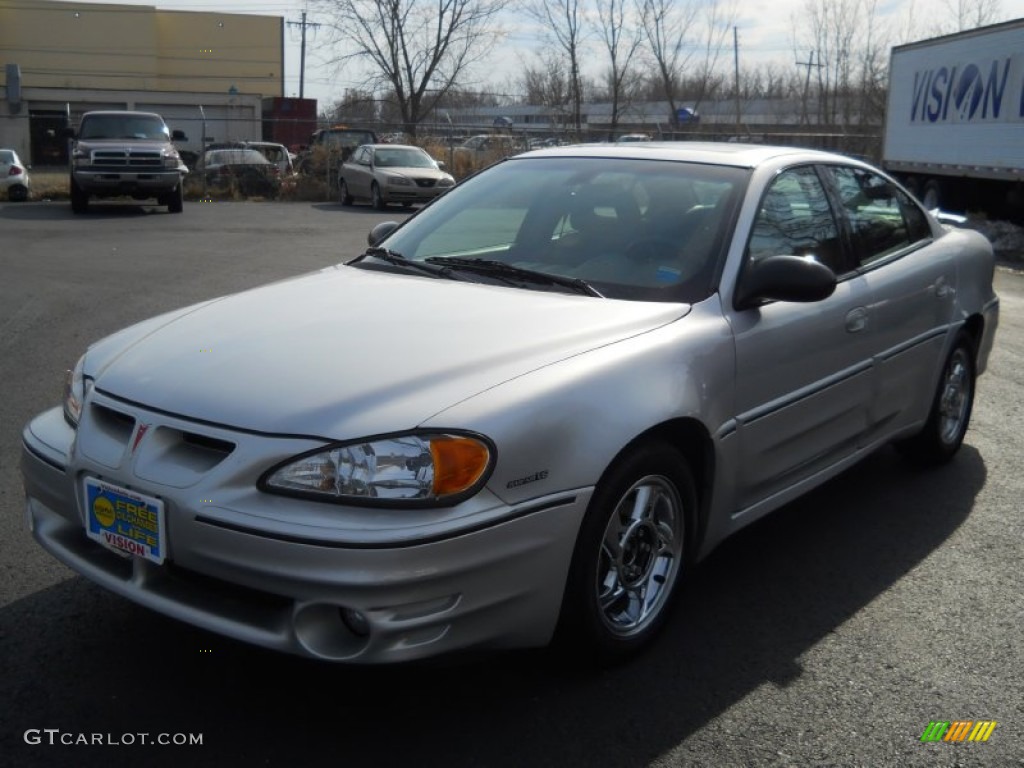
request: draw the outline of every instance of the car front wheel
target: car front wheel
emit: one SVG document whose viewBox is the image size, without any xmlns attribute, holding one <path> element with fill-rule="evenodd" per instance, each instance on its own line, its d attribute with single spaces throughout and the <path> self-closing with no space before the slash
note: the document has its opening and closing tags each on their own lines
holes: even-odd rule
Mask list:
<svg viewBox="0 0 1024 768">
<path fill-rule="evenodd" d="M 386 210 L 386 203 L 382 195 L 378 184 L 374 182 L 371 188 L 371 194 L 373 207 L 378 210 Z"/>
<path fill-rule="evenodd" d="M 934 396 L 928 420 L 920 433 L 898 444 L 901 451 L 910 459 L 919 465 L 935 465 L 944 463 L 952 458 L 961 446 L 968 428 L 973 405 L 975 386 L 975 350 L 970 335 L 960 332 L 942 370 L 937 390 Z"/>
<path fill-rule="evenodd" d="M 614 661 L 629 655 L 650 640 L 666 620 L 676 588 L 687 565 L 687 554 L 693 550 L 690 539 L 696 512 L 696 490 L 684 457 L 672 447 L 659 441 L 644 444 L 617 462 L 599 482 L 579 532 L 565 591 L 557 636 L 562 649 L 598 662 Z"/>
</svg>

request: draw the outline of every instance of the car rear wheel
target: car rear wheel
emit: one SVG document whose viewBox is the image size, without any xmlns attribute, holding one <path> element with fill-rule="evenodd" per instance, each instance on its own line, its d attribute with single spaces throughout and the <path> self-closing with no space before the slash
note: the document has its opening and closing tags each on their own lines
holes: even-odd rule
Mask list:
<svg viewBox="0 0 1024 768">
<path fill-rule="evenodd" d="M 348 206 L 353 203 L 353 199 L 348 189 L 347 184 L 343 179 L 339 183 L 339 201 L 341 205 Z"/>
<path fill-rule="evenodd" d="M 70 196 L 72 211 L 76 214 L 81 214 L 88 211 L 89 197 L 77 184 L 72 176 L 70 183 Z"/>
<path fill-rule="evenodd" d="M 628 656 L 651 639 L 667 618 L 675 591 L 687 564 L 696 509 L 696 489 L 683 455 L 665 443 L 653 442 L 641 445 L 616 463 L 598 483 L 579 533 L 566 587 L 558 629 L 559 646 L 577 656 L 582 654 L 592 661 L 609 662 Z"/>
<path fill-rule="evenodd" d="M 975 349 L 970 336 L 961 331 L 943 367 L 938 386 L 925 427 L 915 436 L 898 444 L 899 449 L 911 460 L 920 465 L 937 465 L 949 461 L 960 448 L 969 425 L 975 389 Z"/>
<path fill-rule="evenodd" d="M 378 184 L 374 182 L 371 187 L 371 195 L 373 207 L 378 210 L 385 210 L 387 205 L 383 198 Z"/>
</svg>

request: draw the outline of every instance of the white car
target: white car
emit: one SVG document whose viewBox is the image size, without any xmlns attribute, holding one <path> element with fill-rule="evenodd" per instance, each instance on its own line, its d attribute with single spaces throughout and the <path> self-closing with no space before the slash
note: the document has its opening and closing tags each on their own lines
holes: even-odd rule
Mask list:
<svg viewBox="0 0 1024 768">
<path fill-rule="evenodd" d="M 0 196 L 4 196 L 10 201 L 27 201 L 30 191 L 30 179 L 27 166 L 22 162 L 15 151 L 11 149 L 0 149 Z"/>
</svg>

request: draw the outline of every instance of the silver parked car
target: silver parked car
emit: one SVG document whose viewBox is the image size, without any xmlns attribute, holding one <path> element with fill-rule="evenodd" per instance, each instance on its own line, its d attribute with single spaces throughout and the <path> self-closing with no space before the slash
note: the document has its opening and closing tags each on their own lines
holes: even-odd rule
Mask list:
<svg viewBox="0 0 1024 768">
<path fill-rule="evenodd" d="M 339 203 L 349 206 L 356 199 L 369 200 L 376 209 L 382 210 L 390 203 L 412 204 L 429 202 L 455 185 L 454 179 L 424 150 L 415 146 L 387 144 L 368 144 L 358 147 L 342 165 L 339 172 L 338 187 Z"/>
<path fill-rule="evenodd" d="M 686 570 L 727 536 L 893 441 L 915 462 L 937 464 L 953 458 L 967 432 L 977 375 L 985 370 L 998 320 L 991 245 L 978 233 L 943 226 L 888 177 L 862 162 L 821 152 L 738 145 L 645 143 L 545 149 L 514 157 L 477 174 L 402 224 L 378 224 L 368 251 L 343 265 L 162 315 L 91 345 L 69 374 L 64 404 L 38 416 L 24 428 L 23 469 L 29 523 L 38 542 L 65 564 L 115 592 L 168 615 L 262 646 L 329 660 L 369 663 L 408 660 L 471 647 L 537 647 L 557 638 L 578 651 L 610 659 L 635 651 L 662 626 Z"/>
<path fill-rule="evenodd" d="M 0 199 L 5 198 L 12 202 L 23 202 L 28 200 L 30 191 L 30 177 L 28 173 L 28 168 L 21 160 L 15 151 L 11 149 L 0 149 Z"/>
</svg>

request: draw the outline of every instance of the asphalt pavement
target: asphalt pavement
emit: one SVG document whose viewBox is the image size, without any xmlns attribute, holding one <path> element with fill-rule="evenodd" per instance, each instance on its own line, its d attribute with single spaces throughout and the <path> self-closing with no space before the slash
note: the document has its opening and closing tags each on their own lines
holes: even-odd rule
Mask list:
<svg viewBox="0 0 1024 768">
<path fill-rule="evenodd" d="M 1024 275 L 1003 269 L 996 274 L 1003 315 L 989 372 L 980 379 L 972 426 L 958 458 L 942 470 L 914 471 L 889 448 L 729 540 L 695 571 L 663 636 L 642 656 L 613 669 L 587 672 L 540 651 L 479 656 L 394 668 L 359 668 L 325 665 L 252 648 L 168 619 L 107 593 L 60 565 L 36 545 L 26 530 L 18 469 L 21 427 L 32 415 L 58 402 L 64 373 L 91 340 L 165 310 L 333 264 L 360 251 L 373 224 L 406 215 L 330 204 L 187 203 L 182 216 L 136 206 L 98 205 L 90 216 L 74 217 L 66 203 L 0 204 L 0 625 L 0 765 L 21 766 L 495 766 L 873 766 L 1024 766 L 1024 527 L 1022 523 L 1024 404 Z M 996 721 L 985 743 L 921 743 L 930 721 Z"/>
</svg>

